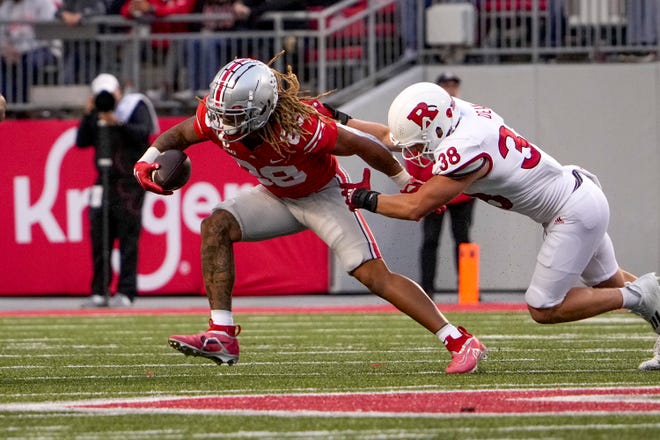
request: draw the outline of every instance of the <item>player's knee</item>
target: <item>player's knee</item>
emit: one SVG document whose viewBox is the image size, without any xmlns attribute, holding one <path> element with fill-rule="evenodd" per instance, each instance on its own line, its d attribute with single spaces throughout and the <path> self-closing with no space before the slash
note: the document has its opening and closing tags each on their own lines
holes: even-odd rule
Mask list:
<svg viewBox="0 0 660 440">
<path fill-rule="evenodd" d="M 222 210 L 215 210 L 209 216 L 202 220 L 201 227 L 201 234 L 202 238 L 217 237 L 228 237 L 233 241 L 237 240 L 235 237 L 238 226 L 235 219 L 228 211 Z"/>
<path fill-rule="evenodd" d="M 555 315 L 554 308 L 540 309 L 535 308 L 529 305 L 528 304 L 528 308 L 530 315 L 534 321 L 540 324 L 551 324 L 559 322 Z"/>
<path fill-rule="evenodd" d="M 535 322 L 542 324 L 549 324 L 563 322 L 561 316 L 559 316 L 560 311 L 559 306 L 562 301 L 556 299 L 550 293 L 532 285 L 528 289 L 525 294 L 525 298 L 530 315 Z"/>
<path fill-rule="evenodd" d="M 379 284 L 381 283 L 385 283 L 390 273 L 385 264 L 379 259 L 372 259 L 374 260 L 369 260 L 363 263 L 353 271 L 350 274 L 372 291 L 380 291 Z"/>
</svg>

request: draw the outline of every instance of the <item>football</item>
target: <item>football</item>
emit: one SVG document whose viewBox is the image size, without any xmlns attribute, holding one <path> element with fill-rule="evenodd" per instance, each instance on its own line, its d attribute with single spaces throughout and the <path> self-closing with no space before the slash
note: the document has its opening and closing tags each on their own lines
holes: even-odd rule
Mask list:
<svg viewBox="0 0 660 440">
<path fill-rule="evenodd" d="M 173 191 L 179 189 L 187 183 L 191 175 L 192 165 L 189 157 L 183 152 L 179 150 L 169 150 L 162 153 L 156 158 L 155 163 L 159 163 L 160 167 L 152 172 L 152 180 L 159 185 L 166 191 Z"/>
</svg>

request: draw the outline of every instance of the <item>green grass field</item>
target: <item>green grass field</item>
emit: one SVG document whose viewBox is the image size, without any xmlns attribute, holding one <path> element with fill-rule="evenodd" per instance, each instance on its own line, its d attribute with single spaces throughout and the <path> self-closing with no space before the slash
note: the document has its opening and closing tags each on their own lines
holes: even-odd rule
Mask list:
<svg viewBox="0 0 660 440">
<path fill-rule="evenodd" d="M 490 349 L 489 359 L 481 364 L 478 374 L 451 376 L 442 373 L 450 357 L 438 341 L 410 319 L 398 313 L 346 314 L 237 314 L 236 319 L 242 325 L 240 362 L 233 366 L 219 366 L 203 358 L 186 357 L 167 346 L 169 334 L 199 332 L 205 328 L 206 315 L 125 315 L 2 317 L 0 321 L 0 439 L 197 439 L 232 438 L 277 439 L 448 439 L 496 439 L 533 438 L 626 439 L 655 438 L 660 427 L 660 372 L 638 372 L 637 365 L 650 356 L 655 338 L 648 325 L 632 314 L 617 312 L 578 323 L 544 326 L 534 323 L 526 312 L 448 313 L 450 320 L 475 332 Z M 374 415 L 364 410 L 323 414 L 282 407 L 277 412 L 217 412 L 226 408 L 126 408 L 80 409 L 81 401 L 97 403 L 189 397 L 258 395 L 270 402 L 289 394 L 319 396 L 328 401 L 328 411 L 332 411 L 331 397 L 360 393 L 357 401 L 374 392 L 377 400 L 386 395 L 415 392 L 418 400 L 448 391 L 483 391 L 473 407 L 457 413 L 415 415 L 416 401 L 410 400 L 410 411 Z M 487 391 L 638 388 L 654 391 L 653 395 L 623 397 L 655 405 L 655 411 L 629 412 L 624 405 L 605 411 L 582 412 L 591 397 L 568 413 L 506 411 L 504 400 L 501 415 L 480 411 L 489 399 Z M 606 399 L 621 399 L 619 393 Z"/>
</svg>

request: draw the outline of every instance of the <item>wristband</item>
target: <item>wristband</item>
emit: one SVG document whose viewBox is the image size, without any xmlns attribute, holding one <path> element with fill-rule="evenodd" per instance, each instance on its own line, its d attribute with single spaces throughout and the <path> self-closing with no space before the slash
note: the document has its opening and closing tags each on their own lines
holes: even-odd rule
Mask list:
<svg viewBox="0 0 660 440">
<path fill-rule="evenodd" d="M 348 121 L 353 118 L 348 114 L 340 111 L 335 108 L 329 104 L 323 103 L 323 106 L 332 114 L 332 118 L 339 121 L 342 125 L 347 125 Z"/>
<path fill-rule="evenodd" d="M 346 113 L 336 110 L 336 119 L 343 125 L 347 125 L 348 121 L 353 118 L 352 117 Z"/>
<path fill-rule="evenodd" d="M 412 178 L 410 174 L 404 169 L 402 169 L 402 171 L 398 173 L 393 176 L 389 176 L 399 187 L 401 189 L 405 188 L 410 182 Z"/>
<path fill-rule="evenodd" d="M 156 159 L 161 153 L 158 149 L 152 146 L 150 146 L 145 152 L 141 158 L 137 161 L 142 161 L 150 163 L 153 163 Z"/>
<path fill-rule="evenodd" d="M 362 208 L 372 212 L 376 212 L 379 192 L 375 191 L 368 190 L 361 188 L 357 188 L 353 193 L 351 203 L 357 208 Z"/>
</svg>

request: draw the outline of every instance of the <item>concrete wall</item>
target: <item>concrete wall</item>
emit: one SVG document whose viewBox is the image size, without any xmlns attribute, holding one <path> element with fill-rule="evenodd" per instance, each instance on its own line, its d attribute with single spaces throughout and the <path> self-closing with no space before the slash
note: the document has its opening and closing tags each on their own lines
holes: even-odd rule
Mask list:
<svg viewBox="0 0 660 440">
<path fill-rule="evenodd" d="M 564 164 L 578 164 L 597 174 L 609 199 L 611 212 L 609 232 L 617 250 L 617 257 L 622 267 L 639 274 L 660 269 L 660 177 L 659 121 L 660 63 L 644 64 L 614 64 L 475 66 L 448 66 L 462 78 L 462 97 L 467 100 L 492 107 L 516 130 Z M 477 201 L 472 237 L 481 247 L 480 285 L 482 289 L 526 290 L 542 237 L 542 228 L 525 217 L 500 210 Z M 390 268 L 418 280 L 418 254 L 421 237 L 420 224 L 385 218 L 367 212 L 368 219 Z M 433 81 L 446 66 L 415 67 L 348 103 L 341 108 L 356 117 L 385 123 L 389 104 L 403 87 L 418 81 Z M 455 288 L 454 268 L 451 253 L 452 244 L 446 220 L 441 245 L 437 287 L 450 289 Z M 335 271 L 333 291 L 365 291 L 363 286 L 341 271 Z M 359 178 L 364 165 L 360 159 L 350 158 L 341 162 L 354 178 Z M 396 186 L 376 173 L 372 177 L 374 187 L 384 192 L 396 192 Z"/>
</svg>

